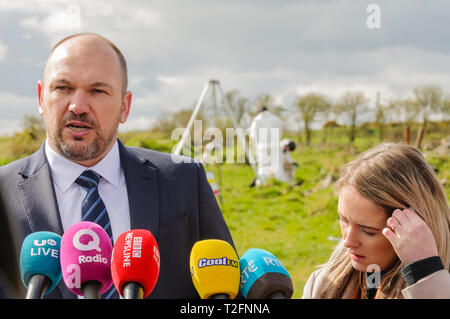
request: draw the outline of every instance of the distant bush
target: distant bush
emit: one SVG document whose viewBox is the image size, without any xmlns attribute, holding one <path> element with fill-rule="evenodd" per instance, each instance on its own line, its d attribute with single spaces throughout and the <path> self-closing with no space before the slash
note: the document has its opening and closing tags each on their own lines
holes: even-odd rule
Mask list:
<svg viewBox="0 0 450 319">
<path fill-rule="evenodd" d="M 2 162 L 8 162 L 30 155 L 39 149 L 46 136 L 44 125 L 40 118 L 26 115 L 23 120 L 23 130 L 15 133 L 9 138 L 2 138 L 2 147 L 1 152 L 3 160 L 0 161 L 0 165 L 3 165 Z"/>
<path fill-rule="evenodd" d="M 335 121 L 327 121 L 327 122 L 323 124 L 322 128 L 324 129 L 329 128 L 340 127 L 340 125 Z"/>
<path fill-rule="evenodd" d="M 140 141 L 139 146 L 145 148 L 167 153 L 171 153 L 173 148 L 175 144 L 170 142 L 164 141 L 157 141 L 153 139 L 146 139 Z"/>
</svg>

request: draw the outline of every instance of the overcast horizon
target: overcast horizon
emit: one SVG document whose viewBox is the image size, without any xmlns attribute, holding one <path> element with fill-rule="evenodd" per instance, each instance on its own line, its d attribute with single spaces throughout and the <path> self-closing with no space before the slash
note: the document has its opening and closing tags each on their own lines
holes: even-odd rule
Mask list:
<svg viewBox="0 0 450 319">
<path fill-rule="evenodd" d="M 383 102 L 390 98 L 403 98 L 411 96 L 413 88 L 426 85 L 439 85 L 447 96 L 450 92 L 450 18 L 450 2 L 442 0 L 354 1 L 349 0 L 261 1 L 239 0 L 191 1 L 128 1 L 84 0 L 76 1 L 54 0 L 0 0 L 0 111 L 0 135 L 20 130 L 24 114 L 39 117 L 36 94 L 36 82 L 40 79 L 51 47 L 62 38 L 73 33 L 86 32 L 98 33 L 112 40 L 125 55 L 128 65 L 129 89 L 134 93 L 130 116 L 122 131 L 132 128 L 147 129 L 163 114 L 193 107 L 206 83 L 211 79 L 218 79 L 224 92 L 238 90 L 242 96 L 254 101 L 258 95 L 269 94 L 288 110 L 293 109 L 296 96 L 312 91 L 320 92 L 336 100 L 345 91 L 362 90 L 373 106 L 378 91 Z M 380 9 L 380 28 L 369 28 L 366 21 L 370 14 L 366 11 L 369 4 L 377 4 Z"/>
</svg>

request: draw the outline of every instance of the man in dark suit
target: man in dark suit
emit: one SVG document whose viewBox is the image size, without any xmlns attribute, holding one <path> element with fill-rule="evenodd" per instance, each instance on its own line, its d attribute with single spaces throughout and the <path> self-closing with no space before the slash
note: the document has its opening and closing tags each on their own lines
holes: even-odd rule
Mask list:
<svg viewBox="0 0 450 319">
<path fill-rule="evenodd" d="M 45 68 L 43 80 L 38 82 L 39 112 L 43 116 L 46 129 L 47 138 L 39 150 L 30 156 L 16 161 L 0 168 L 0 192 L 5 199 L 5 209 L 15 217 L 23 232 L 22 238 L 35 231 L 51 231 L 62 235 L 73 223 L 84 220 L 84 200 L 88 197 L 88 191 L 78 184 L 80 174 L 90 170 L 100 177 L 97 188 L 109 218 L 107 225 L 114 241 L 122 232 L 131 229 L 149 229 L 156 238 L 160 251 L 160 275 L 156 286 L 150 297 L 157 298 L 194 298 L 198 296 L 192 283 L 189 267 L 189 257 L 192 246 L 196 241 L 213 238 L 233 242 L 201 164 L 191 159 L 178 157 L 145 149 L 124 146 L 117 138 L 118 125 L 126 121 L 130 111 L 132 93 L 127 90 L 127 69 L 125 60 L 119 49 L 109 40 L 94 34 L 78 34 L 62 39 L 52 50 Z M 49 296 L 55 298 L 75 298 L 62 282 Z"/>
<path fill-rule="evenodd" d="M 24 287 L 20 279 L 20 275 L 18 271 L 19 267 L 19 253 L 21 242 L 19 242 L 18 237 L 19 231 L 18 231 L 15 223 L 7 213 L 3 204 L 3 200 L 0 193 L 0 242 L 5 243 L 0 251 L 0 299 L 9 298 L 23 298 L 25 295 Z"/>
</svg>

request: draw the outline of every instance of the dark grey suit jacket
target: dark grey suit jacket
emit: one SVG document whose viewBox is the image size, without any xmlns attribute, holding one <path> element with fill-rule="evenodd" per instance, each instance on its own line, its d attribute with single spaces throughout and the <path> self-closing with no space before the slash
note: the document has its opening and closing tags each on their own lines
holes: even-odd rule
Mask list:
<svg viewBox="0 0 450 319">
<path fill-rule="evenodd" d="M 201 164 L 191 159 L 179 164 L 173 162 L 171 155 L 141 148 L 126 147 L 119 141 L 120 158 L 126 181 L 130 209 L 131 229 L 148 229 L 156 238 L 160 251 L 160 272 L 158 281 L 150 297 L 155 298 L 199 298 L 191 279 L 189 263 L 190 251 L 195 242 L 204 239 L 222 239 L 234 246 L 232 239 Z M 22 233 L 18 236 L 23 240 L 29 233 L 40 231 L 50 231 L 62 235 L 63 230 L 50 170 L 43 145 L 38 151 L 30 156 L 0 167 L 0 192 L 5 200 L 6 210 L 15 218 Z M 46 297 L 53 298 L 76 298 L 74 294 L 67 289 L 62 279 L 57 288 Z"/>
</svg>

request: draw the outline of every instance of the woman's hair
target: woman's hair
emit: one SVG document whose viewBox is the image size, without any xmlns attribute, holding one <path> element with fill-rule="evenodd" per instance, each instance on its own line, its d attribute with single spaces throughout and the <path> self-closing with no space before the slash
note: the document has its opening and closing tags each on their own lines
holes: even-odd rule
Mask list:
<svg viewBox="0 0 450 319">
<path fill-rule="evenodd" d="M 383 208 L 390 218 L 395 209 L 414 208 L 416 213 L 422 218 L 431 230 L 437 246 L 438 252 L 446 269 L 450 268 L 450 211 L 444 189 L 431 167 L 417 149 L 406 144 L 384 143 L 376 146 L 363 153 L 356 159 L 345 165 L 339 179 L 335 185 L 337 195 L 344 186 L 351 185 L 364 197 Z M 341 242 L 336 248 L 325 266 L 331 286 L 326 294 L 332 298 L 339 298 L 349 281 L 359 280 L 361 273 L 353 269 L 348 251 Z M 400 271 L 405 265 L 398 259 L 383 276 L 383 280 L 386 284 L 382 284 L 380 298 L 401 298 L 401 289 L 407 287 Z"/>
</svg>

